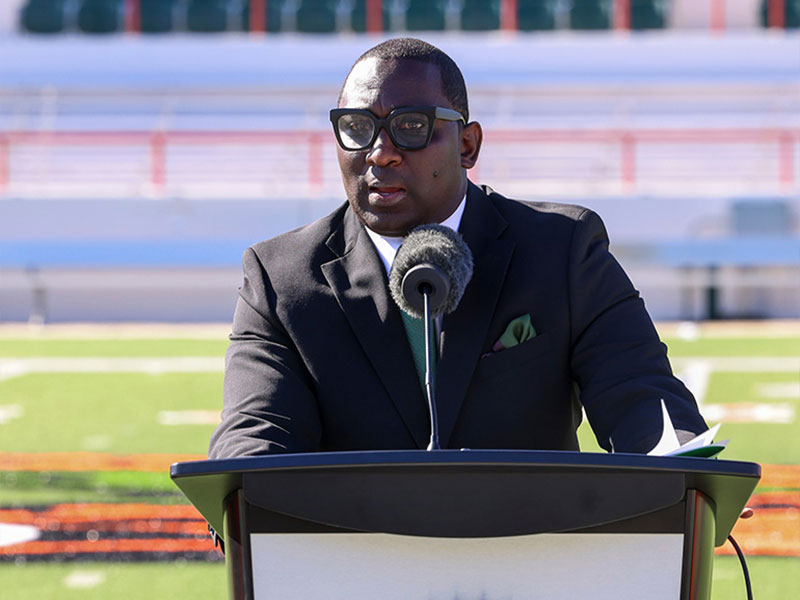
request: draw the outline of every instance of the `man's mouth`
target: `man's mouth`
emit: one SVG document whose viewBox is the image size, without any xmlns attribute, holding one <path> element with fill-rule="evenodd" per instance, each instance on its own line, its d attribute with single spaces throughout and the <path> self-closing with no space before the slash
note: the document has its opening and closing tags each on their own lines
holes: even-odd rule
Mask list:
<svg viewBox="0 0 800 600">
<path fill-rule="evenodd" d="M 399 202 L 404 196 L 406 191 L 405 188 L 399 186 L 381 185 L 371 185 L 369 188 L 369 197 L 372 204 L 389 205 Z"/>
</svg>

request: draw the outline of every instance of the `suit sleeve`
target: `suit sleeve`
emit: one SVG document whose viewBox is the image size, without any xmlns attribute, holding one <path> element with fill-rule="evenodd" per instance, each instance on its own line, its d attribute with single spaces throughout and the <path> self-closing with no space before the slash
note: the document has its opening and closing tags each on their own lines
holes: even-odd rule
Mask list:
<svg viewBox="0 0 800 600">
<path fill-rule="evenodd" d="M 273 453 L 314 451 L 319 448 L 321 434 L 320 419 L 311 379 L 291 338 L 278 316 L 276 293 L 272 288 L 268 275 L 253 249 L 247 249 L 243 258 L 244 281 L 237 301 L 225 364 L 224 401 L 221 422 L 210 439 L 209 458 L 222 458 Z"/>
<path fill-rule="evenodd" d="M 576 222 L 570 249 L 570 284 L 571 370 L 589 421 L 601 447 L 618 452 L 648 452 L 658 442 L 662 429 L 660 402 L 662 398 L 676 429 L 698 433 L 707 429 L 691 393 L 673 374 L 668 360 L 666 347 L 660 340 L 642 300 L 621 267 L 608 250 L 608 238 L 601 218 L 587 209 Z"/>
</svg>

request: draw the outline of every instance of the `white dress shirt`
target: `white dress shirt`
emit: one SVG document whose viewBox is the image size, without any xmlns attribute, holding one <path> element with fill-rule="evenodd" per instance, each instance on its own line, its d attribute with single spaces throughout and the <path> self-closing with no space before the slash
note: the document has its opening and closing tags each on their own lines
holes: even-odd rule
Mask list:
<svg viewBox="0 0 800 600">
<path fill-rule="evenodd" d="M 365 226 L 366 230 L 384 264 L 387 274 L 389 274 L 392 265 L 397 252 L 405 237 L 399 237 L 385 236 L 377 233 Z M 453 213 L 439 225 L 448 227 L 456 231 L 458 231 L 465 207 L 466 197 L 466 193 L 463 199 Z M 442 327 L 442 314 L 434 319 L 435 332 L 437 336 L 441 333 Z"/>
<path fill-rule="evenodd" d="M 390 272 L 393 261 L 398 250 L 404 239 L 403 237 L 396 237 L 386 236 L 376 233 L 368 227 L 365 228 L 368 234 L 380 256 L 386 270 L 387 274 Z M 456 231 L 458 231 L 465 207 L 466 194 L 461 202 L 452 214 L 440 224 Z"/>
</svg>

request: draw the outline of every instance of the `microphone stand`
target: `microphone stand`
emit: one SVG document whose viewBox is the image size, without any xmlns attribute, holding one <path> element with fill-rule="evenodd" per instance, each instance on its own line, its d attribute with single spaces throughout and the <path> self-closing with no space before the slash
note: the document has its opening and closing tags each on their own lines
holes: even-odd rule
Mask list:
<svg viewBox="0 0 800 600">
<path fill-rule="evenodd" d="M 432 323 L 430 304 L 430 295 L 433 291 L 430 284 L 423 283 L 419 289 L 423 296 L 423 305 L 425 330 L 425 355 L 426 361 L 425 386 L 428 403 L 431 422 L 431 436 L 429 444 L 427 448 L 428 451 L 440 449 L 439 441 L 438 420 L 435 397 L 435 387 L 433 384 L 433 373 L 434 369 L 433 360 L 433 353 L 431 350 L 431 343 L 433 336 L 431 329 Z"/>
</svg>

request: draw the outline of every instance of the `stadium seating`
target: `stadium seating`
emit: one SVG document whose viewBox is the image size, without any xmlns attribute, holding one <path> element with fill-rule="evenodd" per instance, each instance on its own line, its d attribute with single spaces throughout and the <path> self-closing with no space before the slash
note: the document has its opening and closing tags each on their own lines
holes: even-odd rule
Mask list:
<svg viewBox="0 0 800 600">
<path fill-rule="evenodd" d="M 112 33 L 122 28 L 122 4 L 120 0 L 83 0 L 78 11 L 77 18 L 78 28 L 82 31 L 88 33 Z"/>
<path fill-rule="evenodd" d="M 21 12 L 21 24 L 24 30 L 35 33 L 56 33 L 61 32 L 64 28 L 64 0 L 29 0 L 23 8 Z"/>
<path fill-rule="evenodd" d="M 445 29 L 445 0 L 409 0 L 406 10 L 406 29 L 409 31 L 426 31 L 441 30 Z"/>
<path fill-rule="evenodd" d="M 382 19 L 381 30 L 394 33 L 455 29 L 463 31 L 491 31 L 501 28 L 502 0 L 381 0 Z M 139 5 L 139 28 L 144 33 L 163 33 L 180 30 L 196 32 L 244 31 L 250 30 L 251 0 L 137 0 Z M 34 33 L 84 32 L 97 33 L 121 32 L 128 24 L 124 18 L 129 0 L 21 0 L 20 23 L 22 30 Z M 369 0 L 263 0 L 267 32 L 275 33 L 292 30 L 309 33 L 332 33 L 340 31 L 365 32 Z M 520 31 L 545 31 L 567 26 L 573 30 L 590 31 L 610 30 L 615 24 L 615 0 L 516 0 L 516 23 Z M 668 26 L 682 27 L 668 20 L 672 0 L 628 0 L 630 30 L 662 29 Z M 760 24 L 766 28 L 776 24 L 787 29 L 800 29 L 800 0 L 782 0 L 773 5 L 783 7 L 783 13 L 777 20 L 769 12 L 770 0 L 746 0 L 753 3 L 749 26 L 757 26 L 756 6 L 760 6 Z M 696 0 L 704 6 L 715 0 Z"/>
<path fill-rule="evenodd" d="M 518 29 L 524 31 L 551 30 L 555 29 L 555 14 L 556 0 L 518 0 L 517 7 L 517 23 Z"/>
<path fill-rule="evenodd" d="M 351 16 L 351 26 L 354 32 L 366 32 L 366 8 L 367 0 L 354 0 Z M 390 30 L 391 1 L 385 0 L 382 4 L 382 28 L 385 32 Z"/>
<path fill-rule="evenodd" d="M 633 30 L 656 29 L 664 28 L 665 24 L 665 4 L 664 0 L 630 0 L 630 28 Z"/>
<path fill-rule="evenodd" d="M 461 12 L 461 29 L 465 31 L 476 31 L 495 30 L 500 28 L 500 12 L 499 0 L 464 0 Z"/>
<path fill-rule="evenodd" d="M 331 33 L 337 31 L 336 12 L 338 2 L 335 0 L 301 0 L 296 15 L 296 27 L 298 31 L 308 33 Z"/>
<path fill-rule="evenodd" d="M 613 4 L 612 0 L 571 0 L 570 11 L 570 28 L 576 30 L 601 30 L 610 29 L 612 22 L 612 12 Z"/>
<path fill-rule="evenodd" d="M 171 31 L 173 27 L 173 22 L 174 0 L 140 0 L 139 11 L 140 31 L 147 33 L 163 33 Z"/>
<path fill-rule="evenodd" d="M 287 4 L 286 0 L 268 0 L 265 2 L 266 18 L 266 31 L 272 33 L 276 33 L 281 31 L 283 27 L 283 14 L 284 8 Z M 250 6 L 251 2 L 248 0 L 243 3 L 242 14 L 242 29 L 246 31 L 250 31 L 250 14 L 251 10 Z"/>
<path fill-rule="evenodd" d="M 190 0 L 187 8 L 186 19 L 187 27 L 189 31 L 198 32 L 218 32 L 225 31 L 228 26 L 228 4 L 227 0 Z"/>
<path fill-rule="evenodd" d="M 800 0 L 784 0 L 784 10 L 783 21 L 785 29 L 793 29 L 800 28 Z M 769 27 L 769 19 L 768 10 L 769 0 L 762 0 L 760 12 L 761 16 L 761 24 L 765 27 Z"/>
</svg>

